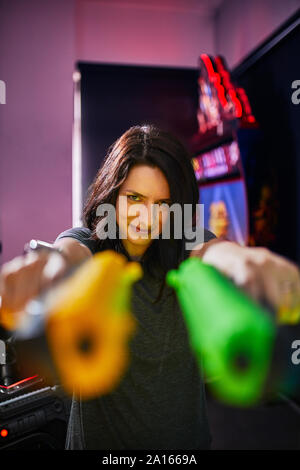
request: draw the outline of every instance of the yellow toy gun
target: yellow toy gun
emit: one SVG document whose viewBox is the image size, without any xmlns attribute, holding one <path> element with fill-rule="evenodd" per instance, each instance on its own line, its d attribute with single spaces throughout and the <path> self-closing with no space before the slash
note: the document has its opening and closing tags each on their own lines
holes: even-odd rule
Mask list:
<svg viewBox="0 0 300 470">
<path fill-rule="evenodd" d="M 115 387 L 125 372 L 129 362 L 129 353 L 128 342 L 136 327 L 136 322 L 130 311 L 131 285 L 142 276 L 142 269 L 139 263 L 129 261 L 122 255 L 110 250 L 107 250 L 96 254 L 80 266 L 41 296 L 28 303 L 23 313 L 18 315 L 19 321 L 12 331 L 20 369 L 25 374 L 37 369 L 44 378 L 52 380 L 58 378 L 65 391 L 69 394 L 80 395 L 83 400 L 107 393 Z M 0 318 L 6 327 L 13 324 L 13 312 L 6 312 L 2 310 Z"/>
</svg>

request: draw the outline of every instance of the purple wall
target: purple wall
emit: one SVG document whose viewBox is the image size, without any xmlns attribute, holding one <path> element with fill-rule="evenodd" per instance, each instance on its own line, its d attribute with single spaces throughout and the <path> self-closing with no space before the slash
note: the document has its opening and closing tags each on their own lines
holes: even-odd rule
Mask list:
<svg viewBox="0 0 300 470">
<path fill-rule="evenodd" d="M 74 58 L 74 27 L 73 0 L 53 0 L 49 1 L 31 0 L 0 0 L 0 79 L 6 82 L 6 104 L 0 106 L 0 231 L 3 247 L 2 262 L 22 253 L 24 243 L 32 238 L 52 241 L 58 233 L 71 225 L 71 145 L 72 139 L 73 89 L 72 77 Z"/>
<path fill-rule="evenodd" d="M 196 67 L 199 55 L 202 51 L 213 55 L 215 51 L 214 32 L 214 5 L 216 1 L 166 0 L 121 1 L 115 0 L 98 1 L 88 0 L 77 0 L 76 26 L 77 54 L 80 59 L 86 61 L 102 61 L 108 63 L 121 63 L 189 67 Z"/>
</svg>

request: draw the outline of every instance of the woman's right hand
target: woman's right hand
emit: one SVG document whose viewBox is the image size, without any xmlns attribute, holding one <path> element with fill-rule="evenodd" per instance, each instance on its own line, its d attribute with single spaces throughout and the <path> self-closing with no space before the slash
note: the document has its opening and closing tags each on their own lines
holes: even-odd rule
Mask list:
<svg viewBox="0 0 300 470">
<path fill-rule="evenodd" d="M 67 268 L 67 263 L 63 256 L 57 252 L 49 252 L 42 250 L 38 252 L 31 252 L 23 256 L 19 256 L 4 264 L 0 271 L 0 294 L 1 298 L 0 313 L 0 320 L 9 313 L 21 312 L 24 308 L 28 301 L 39 295 L 43 290 L 47 288 L 64 274 Z"/>
<path fill-rule="evenodd" d="M 29 301 L 36 297 L 58 280 L 70 269 L 78 265 L 93 255 L 86 246 L 74 239 L 66 237 L 56 242 L 54 246 L 58 251 L 53 251 L 41 250 L 17 257 L 4 264 L 0 270 L 0 325 L 10 329 L 14 327 L 14 313 L 22 312 Z"/>
</svg>

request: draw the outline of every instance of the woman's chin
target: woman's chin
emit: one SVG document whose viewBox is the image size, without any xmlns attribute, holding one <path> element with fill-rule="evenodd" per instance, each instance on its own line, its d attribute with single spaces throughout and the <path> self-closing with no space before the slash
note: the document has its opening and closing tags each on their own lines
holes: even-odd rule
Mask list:
<svg viewBox="0 0 300 470">
<path fill-rule="evenodd" d="M 128 237 L 128 241 L 132 244 L 141 246 L 141 245 L 145 246 L 146 245 L 150 245 L 152 241 L 153 240 L 149 237 L 145 238 L 140 237 L 134 238 L 132 237 Z"/>
</svg>

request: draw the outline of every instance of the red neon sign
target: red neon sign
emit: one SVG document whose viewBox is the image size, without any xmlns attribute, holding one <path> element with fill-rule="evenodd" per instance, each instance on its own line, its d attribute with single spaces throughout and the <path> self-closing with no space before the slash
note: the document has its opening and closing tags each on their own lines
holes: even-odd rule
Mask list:
<svg viewBox="0 0 300 470">
<path fill-rule="evenodd" d="M 239 87 L 235 87 L 231 80 L 230 74 L 222 57 L 218 56 L 212 59 L 206 54 L 202 54 L 200 57 L 202 64 L 205 68 L 204 77 L 203 72 L 199 79 L 199 85 L 202 80 L 206 80 L 207 86 L 209 88 L 213 87 L 217 95 L 217 98 L 221 107 L 220 112 L 223 119 L 240 119 L 244 122 L 251 123 L 251 124 L 256 123 L 255 117 L 253 116 L 250 104 L 248 98 L 244 89 Z M 201 112 L 205 114 L 206 113 L 205 108 L 207 109 L 206 123 L 208 123 L 201 129 L 210 128 L 213 123 L 209 124 L 210 118 L 210 113 L 207 108 L 209 100 L 203 96 L 201 97 L 201 90 L 199 98 L 203 100 L 200 106 L 201 108 L 200 117 L 201 119 Z"/>
<path fill-rule="evenodd" d="M 205 65 L 208 73 L 209 79 L 216 89 L 217 91 L 218 97 L 220 101 L 222 106 L 225 107 L 227 103 L 227 101 L 225 95 L 225 90 L 221 83 L 221 78 L 220 74 L 215 72 L 210 58 L 205 54 L 201 54 L 201 58 Z"/>
</svg>

